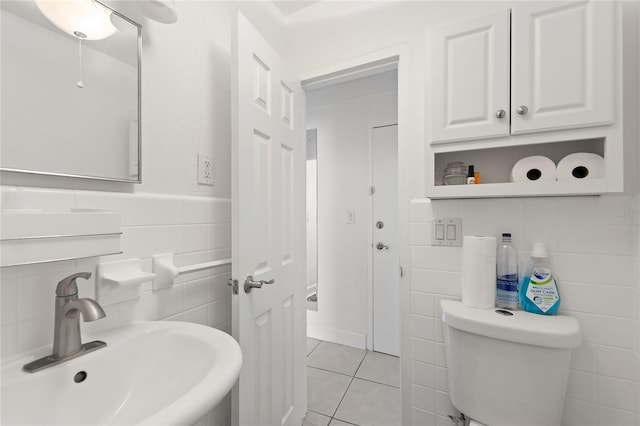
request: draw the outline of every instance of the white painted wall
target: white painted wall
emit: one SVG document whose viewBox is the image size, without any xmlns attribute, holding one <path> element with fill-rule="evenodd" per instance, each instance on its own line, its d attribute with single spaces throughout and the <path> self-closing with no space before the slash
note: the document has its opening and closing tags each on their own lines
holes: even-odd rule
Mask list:
<svg viewBox="0 0 640 426">
<path fill-rule="evenodd" d="M 459 250 L 427 246 L 429 237 L 427 221 L 434 215 L 442 217 L 462 217 L 464 233 L 497 232 L 498 227 L 514 224 L 520 235 L 521 250 L 526 250 L 533 229 L 528 226 L 532 221 L 551 243 L 560 278 L 567 282 L 564 309 L 579 318 L 585 332 L 585 345 L 575 352 L 563 424 L 638 424 L 638 248 L 639 242 L 637 220 L 639 208 L 636 199 L 623 196 L 570 198 L 563 197 L 542 201 L 547 207 L 545 214 L 532 217 L 531 210 L 524 207 L 537 200 L 524 199 L 506 200 L 441 201 L 429 202 L 421 199 L 424 193 L 425 123 L 425 85 L 427 29 L 432 25 L 507 8 L 508 2 L 368 2 L 369 9 L 357 14 L 329 11 L 330 5 L 311 7 L 291 17 L 288 29 L 288 56 L 306 78 L 353 64 L 356 59 L 398 44 L 406 47 L 408 53 L 404 58 L 408 71 L 406 86 L 400 86 L 399 96 L 408 100 L 400 105 L 400 162 L 401 166 L 400 211 L 402 247 L 401 263 L 412 268 L 402 282 L 402 364 L 403 424 L 427 425 L 452 424 L 446 415 L 451 412 L 443 356 L 442 331 L 436 302 L 439 297 L 459 297 Z M 633 217 L 614 218 L 603 213 L 608 209 L 632 212 Z M 598 278 L 586 276 L 595 264 Z M 636 143 L 638 135 L 629 137 L 627 142 Z M 614 334 L 620 336 L 620 340 L 611 340 Z M 338 17 L 324 18 L 333 12 Z"/>
<path fill-rule="evenodd" d="M 241 10 L 276 49 L 282 50 L 282 25 L 269 2 L 178 1 L 177 7 L 179 18 L 175 24 L 167 25 L 149 22 L 146 28 L 150 31 L 143 47 L 143 181 L 139 191 L 223 197 L 230 198 L 231 124 L 230 54 L 232 16 L 235 10 Z M 197 152 L 210 153 L 213 159 L 215 187 L 196 186 Z"/>
<path fill-rule="evenodd" d="M 141 16 L 134 2 L 107 1 L 107 3 L 143 24 L 142 93 L 142 144 L 143 156 L 141 185 L 122 185 L 62 179 L 56 179 L 2 174 L 2 183 L 6 185 L 52 187 L 76 189 L 148 193 L 161 193 L 229 198 L 231 193 L 230 184 L 231 109 L 230 70 L 231 26 L 234 11 L 241 10 L 277 49 L 284 50 L 282 17 L 272 3 L 243 1 L 234 2 L 190 1 L 184 0 L 177 3 L 178 22 L 168 25 L 148 20 Z M 214 166 L 214 187 L 196 184 L 197 152 L 212 154 Z"/>
<path fill-rule="evenodd" d="M 215 197 L 228 199 L 230 192 L 230 88 L 230 41 L 231 11 L 241 8 L 276 48 L 286 48 L 288 59 L 304 77 L 383 48 L 403 43 L 407 49 L 407 86 L 399 90 L 408 101 L 399 107 L 406 113 L 406 121 L 400 123 L 400 137 L 412 141 L 401 149 L 401 219 L 404 265 L 426 270 L 431 279 L 424 281 L 405 275 L 403 282 L 403 387 L 405 424 L 448 424 L 443 370 L 435 357 L 443 355 L 438 335 L 432 340 L 420 337 L 417 327 L 410 326 L 412 319 L 410 307 L 412 285 L 427 285 L 423 293 L 435 297 L 457 291 L 443 287 L 446 279 L 460 257 L 444 254 L 438 270 L 423 263 L 431 258 L 421 255 L 425 234 L 416 231 L 410 262 L 409 242 L 411 222 L 424 228 L 430 210 L 409 214 L 409 201 L 424 194 L 424 121 L 425 27 L 450 19 L 508 7 L 509 3 L 473 1 L 467 2 L 370 2 L 371 9 L 359 15 L 343 15 L 327 21 L 314 6 L 290 18 L 286 33 L 270 2 L 216 2 L 178 1 L 179 21 L 173 26 L 144 21 L 143 78 L 143 184 L 134 186 L 1 175 L 4 192 L 24 192 L 20 207 L 63 209 L 84 204 L 83 200 L 92 199 L 91 207 L 111 207 L 132 217 L 125 225 L 123 248 L 127 257 L 141 256 L 146 258 L 159 250 L 186 253 L 214 252 L 214 248 L 201 240 L 201 225 L 211 226 L 224 219 L 224 211 L 198 207 L 193 204 L 216 205 Z M 636 343 L 639 337 L 637 308 L 632 317 L 582 307 L 581 320 L 588 324 L 613 324 L 591 330 L 587 342 L 599 353 L 587 352 L 588 369 L 573 365 L 576 386 L 572 395 L 565 423 L 577 424 L 583 411 L 592 417 L 584 419 L 587 425 L 602 420 L 610 424 L 626 424 L 631 418 L 637 425 L 637 372 L 639 368 L 637 350 L 627 348 L 624 342 L 596 341 L 621 324 L 629 330 L 622 337 Z M 39 345 L 49 337 L 41 333 L 43 320 L 17 305 L 26 301 L 48 310 L 52 304 L 52 287 L 63 274 L 77 272 L 95 266 L 89 262 L 1 270 L 2 328 L 3 348 L 12 351 Z M 580 234 L 564 238 L 569 247 L 562 255 L 575 261 L 613 262 L 622 265 L 638 257 L 638 202 L 633 202 L 635 215 L 629 223 L 600 223 L 601 215 L 573 211 L 570 199 L 558 198 L 556 219 L 543 220 L 541 224 L 560 240 L 560 226 L 575 217 L 581 218 Z M 203 301 L 202 284 L 186 285 L 175 293 L 155 299 L 153 310 L 158 319 L 177 315 L 190 316 L 203 305 L 209 305 L 212 285 L 209 280 L 207 303 L 194 305 L 188 294 L 198 294 L 197 301 Z M 579 238 L 588 227 L 605 225 L 615 231 L 615 248 L 631 251 L 608 253 L 584 252 Z M 202 187 L 195 184 L 196 154 L 200 150 L 214 155 L 216 187 Z M 634 292 L 636 301 L 638 268 L 620 278 L 621 266 L 608 266 L 614 276 L 625 280 L 635 273 L 633 282 L 617 281 L 613 294 Z M 148 307 L 117 308 L 117 319 L 143 318 L 151 312 Z M 416 352 L 416 357 L 427 355 L 433 362 L 423 362 L 422 369 L 412 367 L 412 342 L 420 342 L 427 352 Z M 486 200 L 489 213 L 462 213 L 466 223 L 499 209 L 505 200 Z M 432 203 L 439 215 L 460 212 L 453 202 Z M 600 201 L 624 209 L 630 206 L 625 198 L 607 197 Z M 575 277 L 577 284 L 602 292 L 604 282 L 581 282 Z M 422 315 L 435 334 L 442 332 L 435 324 L 435 310 L 432 316 Z M 69 188 L 61 191 L 29 190 L 26 186 Z M 618 295 L 613 298 L 614 305 L 627 306 L 628 299 Z M 360 306 L 362 298 L 350 301 L 350 310 Z M 434 307 L 415 300 L 416 309 Z M 634 409 L 629 410 L 628 394 L 634 399 Z M 317 7 L 330 7 L 333 2 L 320 2 Z M 521 223 L 525 216 L 515 214 L 512 218 Z M 354 2 L 339 6 L 346 12 Z M 220 309 L 204 308 L 216 316 Z M 634 233 L 629 249 L 629 230 Z M 530 201 L 514 200 L 517 206 Z M 621 365 L 623 370 L 610 370 Z"/>
<path fill-rule="evenodd" d="M 357 58 L 371 56 L 382 50 L 402 51 L 400 74 L 398 96 L 401 101 L 399 108 L 399 138 L 400 188 L 399 192 L 400 260 L 406 271 L 411 263 L 409 250 L 410 230 L 409 204 L 412 199 L 424 196 L 425 87 L 426 57 L 425 29 L 430 25 L 452 19 L 464 14 L 473 15 L 491 9 L 508 7 L 507 3 L 463 2 L 373 2 L 358 2 L 369 7 L 367 11 L 357 14 L 348 13 L 349 7 L 344 7 L 345 13 L 332 18 L 324 18 L 321 8 L 330 9 L 331 2 L 321 2 L 290 17 L 287 32 L 287 56 L 303 79 L 353 66 Z M 411 334 L 409 308 L 411 302 L 409 288 L 411 280 L 411 273 L 406 273 L 401 281 L 401 354 L 408 355 L 411 351 L 410 338 Z M 402 368 L 403 424 L 412 424 L 413 372 L 409 364 L 403 357 Z"/>
<path fill-rule="evenodd" d="M 397 123 L 397 73 L 393 71 L 307 93 L 307 128 L 317 128 L 318 210 L 318 312 L 308 311 L 308 335 L 312 337 L 363 348 L 372 343 L 365 338 L 369 332 L 369 319 L 371 240 L 371 220 L 369 188 L 371 180 L 370 130 L 372 126 Z M 347 210 L 355 210 L 355 224 L 347 224 Z"/>
<path fill-rule="evenodd" d="M 230 257 L 230 146 L 231 142 L 230 55 L 230 36 L 233 11 L 241 9 L 275 47 L 282 49 L 282 24 L 271 3 L 263 2 L 219 2 L 179 1 L 176 5 L 179 21 L 171 26 L 143 20 L 132 14 L 132 18 L 143 22 L 142 104 L 143 181 L 141 185 L 119 184 L 91 181 L 2 174 L 2 208 L 32 208 L 50 211 L 65 211 L 71 208 L 105 208 L 122 213 L 122 255 L 105 257 L 103 261 L 141 257 L 145 270 L 150 271 L 152 254 L 174 252 L 178 262 L 183 265 Z M 0 292 L 2 320 L 2 358 L 51 343 L 55 284 L 61 279 L 75 272 L 88 271 L 95 273 L 97 259 L 20 267 L 2 268 L 0 272 Z M 127 321 L 144 319 L 185 320 L 230 330 L 230 296 L 226 281 L 230 274 L 230 267 L 186 275 L 173 288 L 154 292 L 147 286 L 140 300 L 105 307 L 108 318 L 82 326 L 83 330 L 113 327 Z M 196 182 L 196 152 L 206 152 L 213 156 L 215 186 L 199 186 Z M 224 425 L 230 423 L 230 402 L 228 398 L 200 421 L 198 425 Z M 91 297 L 96 293 L 91 283 L 79 283 L 80 297 Z M 136 14 L 135 2 L 123 2 L 120 6 Z"/>
<path fill-rule="evenodd" d="M 288 60 L 303 79 L 315 75 L 321 70 L 335 71 L 340 69 L 340 64 L 348 64 L 355 58 L 390 47 L 400 45 L 408 47 L 408 89 L 410 93 L 407 106 L 408 118 L 400 131 L 408 133 L 413 141 L 424 141 L 424 86 L 426 63 L 426 29 L 435 24 L 492 10 L 509 8 L 509 2 L 461 1 L 425 1 L 405 2 L 363 1 L 337 6 L 332 2 L 321 2 L 289 17 L 286 42 Z M 411 153 L 403 157 L 410 174 L 410 193 L 412 198 L 424 196 L 424 148 L 422 143 L 412 143 Z M 350 13 L 351 9 L 358 9 L 359 13 Z"/>
</svg>

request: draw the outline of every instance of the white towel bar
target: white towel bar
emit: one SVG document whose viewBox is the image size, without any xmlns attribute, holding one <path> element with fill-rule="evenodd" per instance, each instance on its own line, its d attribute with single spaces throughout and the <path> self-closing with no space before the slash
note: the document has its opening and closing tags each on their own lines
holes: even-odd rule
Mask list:
<svg viewBox="0 0 640 426">
<path fill-rule="evenodd" d="M 156 275 L 156 277 L 153 282 L 153 289 L 156 290 L 171 287 L 178 275 L 199 271 L 225 265 L 231 264 L 231 259 L 226 259 L 207 262 L 179 267 L 175 267 L 174 254 L 170 253 L 171 254 L 153 255 L 153 270 Z"/>
<path fill-rule="evenodd" d="M 190 265 L 177 268 L 179 274 L 194 272 L 211 268 L 224 265 L 231 264 L 231 259 L 224 259 L 220 260 Z"/>
</svg>

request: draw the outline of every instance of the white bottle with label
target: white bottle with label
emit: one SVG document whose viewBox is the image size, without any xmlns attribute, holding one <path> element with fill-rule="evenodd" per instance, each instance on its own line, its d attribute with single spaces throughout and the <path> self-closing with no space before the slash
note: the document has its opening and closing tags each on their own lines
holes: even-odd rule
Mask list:
<svg viewBox="0 0 640 426">
<path fill-rule="evenodd" d="M 551 272 L 551 268 L 546 248 L 543 243 L 534 243 L 531 256 L 524 273 L 521 287 L 519 291 L 522 309 L 528 312 L 545 315 L 556 315 L 559 308 L 560 302 L 560 294 L 558 290 L 557 283 Z"/>
</svg>

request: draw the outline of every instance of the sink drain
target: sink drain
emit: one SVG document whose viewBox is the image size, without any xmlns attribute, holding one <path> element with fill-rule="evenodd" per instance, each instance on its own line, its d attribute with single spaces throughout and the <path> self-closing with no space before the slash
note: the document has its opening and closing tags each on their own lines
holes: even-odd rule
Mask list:
<svg viewBox="0 0 640 426">
<path fill-rule="evenodd" d="M 76 373 L 74 377 L 74 382 L 79 383 L 83 382 L 86 378 L 87 377 L 87 373 L 85 371 L 81 371 L 77 373 Z"/>
</svg>

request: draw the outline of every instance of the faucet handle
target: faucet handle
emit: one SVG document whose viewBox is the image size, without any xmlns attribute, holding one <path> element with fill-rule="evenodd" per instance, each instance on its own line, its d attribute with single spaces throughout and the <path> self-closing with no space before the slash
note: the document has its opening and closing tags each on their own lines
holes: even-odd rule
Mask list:
<svg viewBox="0 0 640 426">
<path fill-rule="evenodd" d="M 63 279 L 58 283 L 56 291 L 56 296 L 61 297 L 65 297 L 77 295 L 78 291 L 76 280 L 78 278 L 82 278 L 86 280 L 92 276 L 91 272 L 81 272 L 69 276 Z"/>
</svg>

